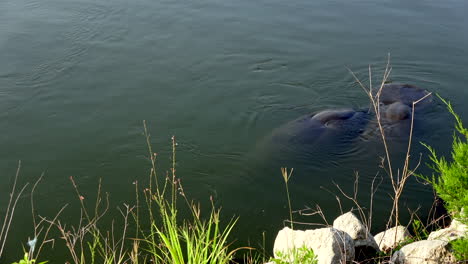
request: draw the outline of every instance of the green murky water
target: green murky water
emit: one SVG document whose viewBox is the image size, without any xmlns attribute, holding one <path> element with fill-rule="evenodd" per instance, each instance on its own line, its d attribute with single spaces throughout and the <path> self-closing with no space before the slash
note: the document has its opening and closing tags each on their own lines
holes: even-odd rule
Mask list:
<svg viewBox="0 0 468 264">
<path fill-rule="evenodd" d="M 41 0 L 5 0 L 0 2 L 0 138 L 1 204 L 4 209 L 18 160 L 22 161 L 21 183 L 34 181 L 43 171 L 45 176 L 36 193 L 37 209 L 41 215 L 50 216 L 66 203 L 77 204 L 68 176 L 74 176 L 84 194 L 93 197 L 99 177 L 103 180 L 103 188 L 110 193 L 113 209 L 122 202 L 133 202 L 133 181 L 146 182 L 148 166 L 142 120 L 147 120 L 163 174 L 169 162 L 172 134 L 177 138 L 178 174 L 190 196 L 208 206 L 211 195 L 221 207 L 227 219 L 234 215 L 241 217 L 235 235 L 239 244 L 258 244 L 265 231 L 268 246 L 288 215 L 284 189 L 278 163 L 270 161 L 258 145 L 275 128 L 304 114 L 329 108 L 366 107 L 368 103 L 364 94 L 354 83 L 345 66 L 349 67 L 366 80 L 368 63 L 378 67 L 374 80 L 378 79 L 390 51 L 393 69 L 391 80 L 418 85 L 451 100 L 456 110 L 467 121 L 468 41 L 467 2 L 458 0 L 441 2 L 432 0 L 410 1 L 231 1 L 211 0 L 201 1 Z M 371 180 L 377 171 L 381 147 L 375 139 L 351 145 L 337 156 L 315 155 L 309 166 L 297 167 L 290 184 L 294 208 L 299 209 L 319 203 L 330 219 L 339 213 L 335 197 L 321 187 L 336 193 L 332 180 L 351 192 L 354 170 L 360 170 L 362 198 L 366 204 Z M 452 120 L 437 101 L 424 118 L 431 122 L 417 137 L 435 147 L 448 154 Z M 14 259 L 32 232 L 28 194 L 20 202 L 7 246 L 6 260 Z M 414 209 L 419 205 L 426 209 L 431 203 L 431 190 L 412 181 L 408 186 L 404 204 Z M 375 198 L 375 228 L 381 227 L 388 211 L 388 184 L 384 183 Z M 79 214 L 71 205 L 63 217 L 70 220 Z M 404 148 L 395 147 L 396 161 Z M 424 150 L 416 144 L 413 156 Z"/>
</svg>

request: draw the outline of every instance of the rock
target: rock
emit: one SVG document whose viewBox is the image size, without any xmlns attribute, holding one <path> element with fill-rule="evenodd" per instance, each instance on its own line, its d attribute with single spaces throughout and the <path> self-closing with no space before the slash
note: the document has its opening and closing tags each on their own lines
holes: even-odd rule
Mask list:
<svg viewBox="0 0 468 264">
<path fill-rule="evenodd" d="M 397 245 L 406 240 L 411 236 L 405 226 L 396 226 L 385 231 L 378 233 L 374 238 L 381 251 L 388 251 L 396 247 Z"/>
<path fill-rule="evenodd" d="M 446 228 L 431 232 L 428 237 L 427 240 L 441 240 L 449 242 L 463 237 L 466 235 L 467 230 L 467 226 L 463 224 L 455 219 L 453 219 L 451 225 L 447 228 Z"/>
<path fill-rule="evenodd" d="M 422 240 L 407 245 L 403 247 L 392 256 L 391 263 L 398 264 L 430 264 L 455 263 L 456 261 L 454 257 L 451 252 L 447 248 L 448 242 L 439 240 Z"/>
<path fill-rule="evenodd" d="M 287 261 L 293 261 L 293 256 L 291 256 L 291 252 L 295 249 L 299 249 L 305 247 L 314 251 L 314 253 L 317 257 L 319 264 L 350 263 L 353 261 L 355 253 L 353 239 L 345 232 L 332 228 L 322 228 L 318 229 L 301 231 L 299 230 L 293 230 L 285 226 L 278 234 L 275 240 L 274 247 L 274 254 L 275 258 L 280 258 L 279 254 L 286 257 L 281 258 Z"/>
<path fill-rule="evenodd" d="M 354 241 L 355 247 L 371 247 L 378 251 L 380 250 L 374 238 L 367 229 L 362 223 L 351 211 L 342 215 L 335 219 L 333 223 L 333 227 L 337 229 L 345 232 L 349 234 Z"/>
</svg>

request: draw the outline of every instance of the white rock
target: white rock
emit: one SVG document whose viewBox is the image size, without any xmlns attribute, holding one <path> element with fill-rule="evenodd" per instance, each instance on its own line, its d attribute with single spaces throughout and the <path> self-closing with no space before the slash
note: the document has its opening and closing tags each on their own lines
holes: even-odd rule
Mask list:
<svg viewBox="0 0 468 264">
<path fill-rule="evenodd" d="M 335 219 L 333 223 L 333 227 L 337 229 L 345 232 L 349 234 L 354 241 L 355 247 L 364 246 L 372 247 L 378 251 L 379 248 L 374 238 L 367 229 L 362 223 L 351 211 L 342 215 Z"/>
<path fill-rule="evenodd" d="M 451 252 L 447 248 L 448 242 L 439 240 L 422 240 L 407 245 L 403 247 L 392 256 L 391 262 L 395 264 L 430 264 L 455 263 L 455 259 Z"/>
<path fill-rule="evenodd" d="M 354 244 L 352 238 L 345 232 L 332 228 L 323 228 L 312 230 L 304 230 L 306 231 L 295 230 L 285 227 L 278 234 L 275 240 L 274 247 L 274 254 L 276 258 L 280 258 L 277 253 L 280 252 L 284 255 L 291 257 L 284 260 L 293 261 L 292 257 L 290 253 L 295 249 L 299 249 L 303 247 L 312 249 L 317 257 L 319 264 L 351 263 L 354 258 Z"/>
<path fill-rule="evenodd" d="M 405 226 L 396 226 L 385 231 L 381 232 L 374 236 L 374 238 L 381 251 L 387 251 L 396 247 L 397 245 L 406 240 L 411 236 Z"/>
<path fill-rule="evenodd" d="M 450 241 L 461 238 L 465 236 L 467 231 L 467 226 L 463 224 L 455 219 L 453 219 L 451 225 L 447 228 L 434 231 L 430 233 L 427 240 L 441 240 L 449 242 Z"/>
</svg>

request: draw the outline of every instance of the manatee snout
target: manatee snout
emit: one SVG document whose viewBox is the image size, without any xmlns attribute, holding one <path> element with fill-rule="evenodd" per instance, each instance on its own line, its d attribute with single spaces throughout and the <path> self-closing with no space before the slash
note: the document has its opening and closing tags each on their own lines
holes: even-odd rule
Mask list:
<svg viewBox="0 0 468 264">
<path fill-rule="evenodd" d="M 394 121 L 404 120 L 410 118 L 411 114 L 411 108 L 407 105 L 401 102 L 394 102 L 386 107 L 386 109 L 384 112 L 384 116 L 387 120 Z"/>
</svg>

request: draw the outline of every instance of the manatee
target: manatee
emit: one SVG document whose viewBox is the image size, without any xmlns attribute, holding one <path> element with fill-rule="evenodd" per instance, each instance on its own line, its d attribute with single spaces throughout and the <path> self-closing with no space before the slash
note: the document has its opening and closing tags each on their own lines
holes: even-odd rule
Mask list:
<svg viewBox="0 0 468 264">
<path fill-rule="evenodd" d="M 273 131 L 271 139 L 276 142 L 310 144 L 315 144 L 321 139 L 332 137 L 339 139 L 338 137 L 350 139 L 359 135 L 365 127 L 370 117 L 367 110 L 341 109 L 337 109 L 335 110 L 326 110 L 304 116 L 286 124 Z"/>
<path fill-rule="evenodd" d="M 413 85 L 405 84 L 389 83 L 384 85 L 381 92 L 380 99 L 380 103 L 384 105 L 390 105 L 397 102 L 410 106 L 412 106 L 412 103 L 417 101 L 426 96 L 429 92 L 419 87 Z M 432 96 L 428 96 L 427 98 L 417 104 L 417 107 L 428 106 L 432 101 Z M 374 95 L 379 89 L 374 89 Z"/>
<path fill-rule="evenodd" d="M 285 124 L 276 129 L 256 147 L 262 149 L 261 155 L 280 157 L 279 161 L 292 160 L 310 160 L 318 158 L 322 159 L 326 157 L 331 158 L 338 155 L 351 155 L 356 152 L 357 141 L 362 140 L 367 141 L 373 138 L 378 139 L 380 135 L 373 107 L 365 109 L 329 109 L 306 115 Z M 385 84 L 381 91 L 379 104 L 382 124 L 386 134 L 386 138 L 390 140 L 406 140 L 410 130 L 413 102 L 422 98 L 428 94 L 426 90 L 412 85 L 391 83 L 393 84 Z M 430 104 L 433 97 L 429 96 L 416 105 L 416 110 L 422 109 Z M 378 89 L 373 89 L 374 96 Z"/>
<path fill-rule="evenodd" d="M 369 109 L 329 109 L 306 115 L 288 123 L 274 130 L 272 134 L 271 139 L 277 142 L 290 143 L 296 143 L 312 144 L 324 139 L 340 141 L 344 139 L 349 140 L 359 136 L 366 129 L 373 129 L 377 128 L 374 121 L 375 115 L 372 107 Z M 380 104 L 381 119 L 384 126 L 396 124 L 398 130 L 398 124 L 402 125 L 401 130 L 407 130 L 406 124 L 411 118 L 413 102 L 417 101 L 428 94 L 426 90 L 412 85 L 404 84 L 392 84 L 384 84 L 381 91 L 379 104 Z M 420 110 L 431 102 L 433 97 L 429 96 L 415 106 Z M 379 90 L 374 88 L 374 95 Z"/>
</svg>

